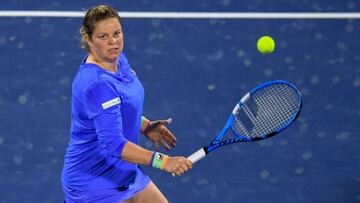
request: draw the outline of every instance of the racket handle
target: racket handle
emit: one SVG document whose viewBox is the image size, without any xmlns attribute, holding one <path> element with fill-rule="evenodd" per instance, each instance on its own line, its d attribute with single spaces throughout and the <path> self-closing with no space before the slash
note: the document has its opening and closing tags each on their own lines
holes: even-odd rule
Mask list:
<svg viewBox="0 0 360 203">
<path fill-rule="evenodd" d="M 200 149 L 188 157 L 186 158 L 189 159 L 193 164 L 195 163 L 206 156 L 206 152 L 205 152 L 204 148 L 202 148 Z M 172 176 L 175 177 L 175 175 L 176 174 L 172 173 Z"/>
<path fill-rule="evenodd" d="M 186 158 L 189 159 L 193 164 L 195 163 L 206 156 L 206 152 L 205 152 L 204 148 L 202 148 L 200 149 L 188 157 Z"/>
</svg>

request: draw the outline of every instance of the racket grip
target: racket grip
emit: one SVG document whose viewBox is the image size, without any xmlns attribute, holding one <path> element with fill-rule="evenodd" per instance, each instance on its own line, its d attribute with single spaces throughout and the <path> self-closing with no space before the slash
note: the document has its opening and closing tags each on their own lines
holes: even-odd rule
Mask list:
<svg viewBox="0 0 360 203">
<path fill-rule="evenodd" d="M 189 159 L 193 164 L 195 163 L 206 156 L 206 152 L 205 152 L 204 148 L 202 148 L 200 149 L 188 157 L 186 158 Z M 175 175 L 176 174 L 172 173 L 172 176 L 175 177 Z"/>
<path fill-rule="evenodd" d="M 188 157 L 186 158 L 189 159 L 193 164 L 195 163 L 206 156 L 206 152 L 205 152 L 204 148 L 202 148 L 200 149 Z"/>
</svg>

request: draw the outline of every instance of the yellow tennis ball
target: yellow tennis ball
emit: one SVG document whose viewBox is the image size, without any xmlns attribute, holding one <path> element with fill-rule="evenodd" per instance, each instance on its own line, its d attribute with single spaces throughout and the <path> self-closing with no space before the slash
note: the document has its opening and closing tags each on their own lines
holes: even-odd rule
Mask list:
<svg viewBox="0 0 360 203">
<path fill-rule="evenodd" d="M 258 39 L 257 43 L 257 47 L 258 51 L 262 53 L 263 54 L 269 54 L 273 52 L 275 48 L 275 43 L 273 39 L 269 36 L 262 36 L 262 37 Z"/>
</svg>

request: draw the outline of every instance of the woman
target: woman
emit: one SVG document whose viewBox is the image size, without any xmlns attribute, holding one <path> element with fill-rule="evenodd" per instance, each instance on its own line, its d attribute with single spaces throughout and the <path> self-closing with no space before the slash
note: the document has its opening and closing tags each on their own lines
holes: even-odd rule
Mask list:
<svg viewBox="0 0 360 203">
<path fill-rule="evenodd" d="M 151 122 L 142 115 L 144 95 L 143 87 L 130 66 L 123 52 L 123 35 L 121 21 L 117 11 L 111 7 L 102 5 L 91 8 L 87 11 L 80 31 L 84 47 L 88 51 L 88 55 L 81 64 L 72 86 L 72 119 L 70 141 L 66 152 L 62 177 L 62 183 L 66 202 L 104 202 L 108 203 L 117 202 L 133 203 L 140 202 L 167 202 L 167 200 L 150 179 L 141 169 L 138 164 L 151 166 L 179 176 L 192 168 L 192 163 L 184 157 L 170 157 L 164 154 L 147 150 L 137 145 L 139 141 L 139 132 L 144 133 L 155 145 L 157 150 L 160 151 L 159 142 L 168 150 L 176 145 L 176 138 L 165 126 L 172 121 L 168 120 Z"/>
</svg>

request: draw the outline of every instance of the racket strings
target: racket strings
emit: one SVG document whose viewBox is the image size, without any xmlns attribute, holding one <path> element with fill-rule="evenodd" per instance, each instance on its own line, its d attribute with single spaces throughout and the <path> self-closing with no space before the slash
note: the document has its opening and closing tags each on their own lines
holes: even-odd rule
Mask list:
<svg viewBox="0 0 360 203">
<path fill-rule="evenodd" d="M 297 91 L 287 84 L 274 84 L 254 92 L 243 104 L 239 109 L 234 118 L 233 126 L 235 131 L 239 134 L 251 139 L 254 138 L 263 136 L 272 133 L 286 125 L 297 112 L 299 103 L 299 97 Z"/>
<path fill-rule="evenodd" d="M 254 133 L 258 135 L 268 134 L 278 129 L 286 123 L 287 123 L 292 116 L 296 113 L 297 109 L 297 93 L 293 89 L 286 85 L 278 85 L 274 86 L 270 86 L 267 90 L 270 92 L 262 91 L 258 91 L 254 96 L 254 102 L 259 106 L 264 108 L 261 115 L 260 113 L 256 118 L 260 128 L 255 128 Z"/>
<path fill-rule="evenodd" d="M 256 122 L 259 124 L 259 127 L 255 129 L 254 133 L 258 135 L 268 134 L 278 129 L 289 121 L 290 118 L 296 113 L 297 107 L 297 95 L 295 91 L 290 91 L 294 89 L 287 88 L 283 89 L 284 88 L 278 89 L 274 87 L 280 88 L 282 86 L 276 86 L 272 86 L 267 90 L 270 92 L 260 91 L 255 96 L 253 101 L 255 101 L 256 105 L 259 105 L 264 108 L 263 113 L 255 118 L 257 118 Z M 290 87 L 288 86 L 283 86 L 284 87 Z"/>
</svg>

